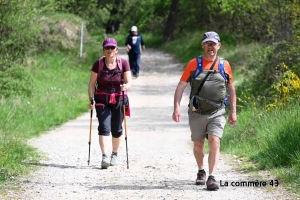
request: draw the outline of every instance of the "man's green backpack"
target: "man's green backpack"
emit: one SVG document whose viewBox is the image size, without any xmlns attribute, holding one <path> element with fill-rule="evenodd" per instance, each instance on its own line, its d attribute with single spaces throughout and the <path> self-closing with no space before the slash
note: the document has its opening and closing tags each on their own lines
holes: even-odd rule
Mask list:
<svg viewBox="0 0 300 200">
<path fill-rule="evenodd" d="M 218 58 L 217 57 L 209 70 L 202 70 L 202 56 L 200 56 L 196 58 L 197 60 L 197 68 L 195 72 L 192 77 L 190 84 L 191 84 L 190 103 L 190 111 L 192 111 L 192 106 L 196 109 L 198 113 L 205 114 L 212 114 L 219 110 L 227 105 L 228 99 L 228 92 L 227 88 L 228 82 L 228 75 L 225 73 L 224 66 L 225 59 L 220 58 L 219 66 L 219 70 L 212 70 Z"/>
</svg>

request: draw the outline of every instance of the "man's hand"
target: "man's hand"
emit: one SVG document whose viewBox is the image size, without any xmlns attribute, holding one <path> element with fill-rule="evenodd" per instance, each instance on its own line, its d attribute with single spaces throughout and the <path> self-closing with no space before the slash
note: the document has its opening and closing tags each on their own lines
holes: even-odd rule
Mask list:
<svg viewBox="0 0 300 200">
<path fill-rule="evenodd" d="M 233 126 L 233 124 L 234 126 L 237 119 L 236 114 L 237 113 L 230 113 L 229 117 L 228 118 L 228 123 Z"/>
<path fill-rule="evenodd" d="M 172 118 L 175 122 L 179 122 L 180 121 L 180 117 L 181 117 L 180 111 L 174 111 L 172 117 Z"/>
<path fill-rule="evenodd" d="M 129 52 L 131 50 L 131 46 L 128 44 L 126 47 L 126 51 Z"/>
</svg>

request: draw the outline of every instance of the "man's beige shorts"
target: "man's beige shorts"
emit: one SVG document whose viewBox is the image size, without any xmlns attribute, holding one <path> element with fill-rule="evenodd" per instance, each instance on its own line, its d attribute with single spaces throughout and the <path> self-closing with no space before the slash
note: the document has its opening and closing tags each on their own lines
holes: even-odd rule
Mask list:
<svg viewBox="0 0 300 200">
<path fill-rule="evenodd" d="M 221 138 L 223 134 L 223 132 L 226 122 L 225 114 L 226 114 L 225 108 L 216 112 L 215 114 L 211 115 L 202 115 L 196 112 L 192 112 L 190 116 L 189 117 L 189 124 L 191 132 L 191 140 L 195 142 L 201 140 L 205 138 L 207 134 L 211 134 Z"/>
</svg>

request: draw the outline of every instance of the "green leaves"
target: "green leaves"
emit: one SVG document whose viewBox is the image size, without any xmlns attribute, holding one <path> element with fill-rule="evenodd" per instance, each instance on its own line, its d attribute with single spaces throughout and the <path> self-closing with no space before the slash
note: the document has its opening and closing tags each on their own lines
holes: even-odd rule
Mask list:
<svg viewBox="0 0 300 200">
<path fill-rule="evenodd" d="M 20 65 L 16 65 L 18 66 L 11 67 L 3 71 L 0 71 L 0 75 L 1 79 L 0 80 L 0 84 L 1 96 L 6 97 L 6 98 L 11 96 L 15 97 L 20 95 L 23 96 L 29 96 L 33 93 L 32 92 L 33 89 L 31 84 L 33 79 L 30 73 L 27 69 Z"/>
</svg>

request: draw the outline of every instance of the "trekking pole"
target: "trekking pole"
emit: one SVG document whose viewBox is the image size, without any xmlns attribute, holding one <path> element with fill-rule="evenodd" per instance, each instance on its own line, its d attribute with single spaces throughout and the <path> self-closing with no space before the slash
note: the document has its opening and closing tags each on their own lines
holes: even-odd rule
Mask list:
<svg viewBox="0 0 300 200">
<path fill-rule="evenodd" d="M 127 169 L 129 169 L 128 153 L 127 138 L 127 131 L 126 122 L 125 107 L 125 98 L 124 91 L 122 91 L 123 99 L 123 112 L 124 120 L 125 136 L 126 148 L 127 164 Z M 124 83 L 124 79 L 122 79 L 121 82 L 122 86 Z"/>
<path fill-rule="evenodd" d="M 89 146 L 88 161 L 87 161 L 89 166 L 90 162 L 90 154 L 91 140 L 92 125 L 92 124 L 93 108 L 92 110 L 91 108 L 90 117 L 90 126 L 89 139 L 89 143 L 88 141 Z M 94 103 L 92 99 L 91 98 L 91 103 L 93 106 L 93 102 Z"/>
</svg>

